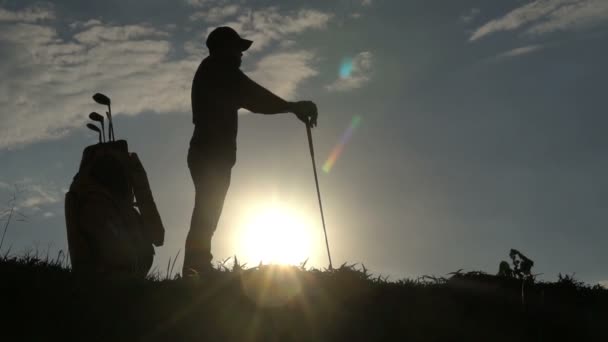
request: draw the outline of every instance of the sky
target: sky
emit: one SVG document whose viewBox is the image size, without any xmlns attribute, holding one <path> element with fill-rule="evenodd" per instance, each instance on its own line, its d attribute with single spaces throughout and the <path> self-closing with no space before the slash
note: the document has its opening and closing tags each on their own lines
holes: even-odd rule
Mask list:
<svg viewBox="0 0 608 342">
<path fill-rule="evenodd" d="M 320 110 L 313 136 L 328 234 L 334 264 L 362 263 L 374 273 L 397 278 L 447 274 L 461 268 L 495 273 L 514 247 L 535 261 L 534 271 L 541 279 L 555 280 L 560 272 L 591 283 L 608 282 L 608 216 L 608 159 L 603 153 L 608 147 L 605 87 L 608 71 L 608 0 L 468 1 L 411 0 L 253 1 L 198 0 L 14 1 L 0 0 L 0 205 L 7 206 L 17 188 L 16 209 L 28 219 L 10 223 L 1 252 L 36 250 L 54 255 L 67 247 L 63 199 L 78 166 L 83 148 L 98 138 L 85 128 L 88 112 L 103 110 L 90 97 L 97 91 L 112 97 L 115 132 L 143 160 L 166 231 L 165 245 L 156 250 L 155 266 L 161 270 L 176 255 L 180 266 L 195 194 L 186 163 L 187 146 L 193 130 L 190 107 L 190 87 L 197 65 L 207 54 L 204 39 L 213 27 L 228 25 L 255 43 L 244 55 L 242 69 L 250 77 L 287 100 L 313 100 Z M 293 115 L 261 116 L 242 111 L 239 116 L 238 159 L 213 246 L 216 261 L 237 255 L 249 263 L 244 230 L 263 207 L 277 206 L 299 218 L 310 244 L 309 266 L 326 267 L 327 261 L 305 128 Z"/>
</svg>

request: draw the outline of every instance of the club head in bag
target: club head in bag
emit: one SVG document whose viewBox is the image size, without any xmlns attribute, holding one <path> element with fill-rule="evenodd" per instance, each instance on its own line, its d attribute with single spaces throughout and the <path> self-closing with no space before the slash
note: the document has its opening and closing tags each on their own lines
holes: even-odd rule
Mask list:
<svg viewBox="0 0 608 342">
<path fill-rule="evenodd" d="M 93 121 L 100 122 L 102 131 L 102 142 L 105 141 L 105 132 L 104 117 L 100 114 L 96 112 L 92 112 L 89 114 L 89 118 Z"/>
<path fill-rule="evenodd" d="M 97 93 L 93 95 L 93 98 L 96 103 L 104 105 L 109 106 L 111 105 L 111 101 L 110 98 L 105 95 L 101 93 Z"/>
<path fill-rule="evenodd" d="M 94 131 L 98 132 L 99 136 L 99 143 L 103 142 L 102 141 L 102 137 L 101 139 L 102 134 L 100 129 L 95 125 L 90 123 L 89 123 L 85 126 L 90 129 Z"/>
</svg>

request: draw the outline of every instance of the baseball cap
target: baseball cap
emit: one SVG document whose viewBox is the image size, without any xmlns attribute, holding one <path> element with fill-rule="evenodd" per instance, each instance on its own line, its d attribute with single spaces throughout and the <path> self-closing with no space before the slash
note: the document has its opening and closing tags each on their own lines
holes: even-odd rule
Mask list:
<svg viewBox="0 0 608 342">
<path fill-rule="evenodd" d="M 211 50 L 216 50 L 226 48 L 232 48 L 236 49 L 240 51 L 245 51 L 252 45 L 253 41 L 241 38 L 235 30 L 226 26 L 215 28 L 208 36 L 206 42 L 207 47 Z"/>
</svg>

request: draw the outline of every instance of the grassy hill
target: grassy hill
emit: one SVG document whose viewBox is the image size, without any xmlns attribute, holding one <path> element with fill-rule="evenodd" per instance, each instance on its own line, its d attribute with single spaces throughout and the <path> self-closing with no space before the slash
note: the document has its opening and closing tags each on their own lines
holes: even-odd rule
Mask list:
<svg viewBox="0 0 608 342">
<path fill-rule="evenodd" d="M 77 340 L 82 341 L 557 341 L 608 341 L 608 290 L 582 284 L 569 277 L 561 277 L 555 283 L 524 283 L 515 279 L 501 279 L 480 273 L 458 274 L 450 279 L 422 279 L 391 282 L 371 277 L 367 270 L 344 266 L 331 271 L 306 270 L 293 267 L 265 266 L 248 270 L 223 268 L 211 277 L 204 279 L 117 279 L 93 280 L 77 279 L 62 263 L 25 256 L 0 258 L 0 303 L 2 315 L 0 322 L 0 340 L 7 341 Z"/>
</svg>

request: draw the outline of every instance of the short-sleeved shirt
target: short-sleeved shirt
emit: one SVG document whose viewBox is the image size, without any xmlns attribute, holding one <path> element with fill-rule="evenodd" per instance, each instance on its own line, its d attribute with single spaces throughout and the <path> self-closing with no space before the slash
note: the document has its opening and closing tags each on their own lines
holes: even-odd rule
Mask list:
<svg viewBox="0 0 608 342">
<path fill-rule="evenodd" d="M 191 149 L 195 149 L 205 154 L 211 154 L 224 158 L 236 158 L 236 140 L 238 128 L 238 109 L 244 108 L 256 113 L 276 113 L 286 108 L 286 102 L 249 78 L 235 65 L 214 56 L 209 56 L 202 61 L 197 70 L 193 80 L 191 96 L 193 117 L 193 122 L 195 126 L 194 134 L 190 143 Z"/>
</svg>

